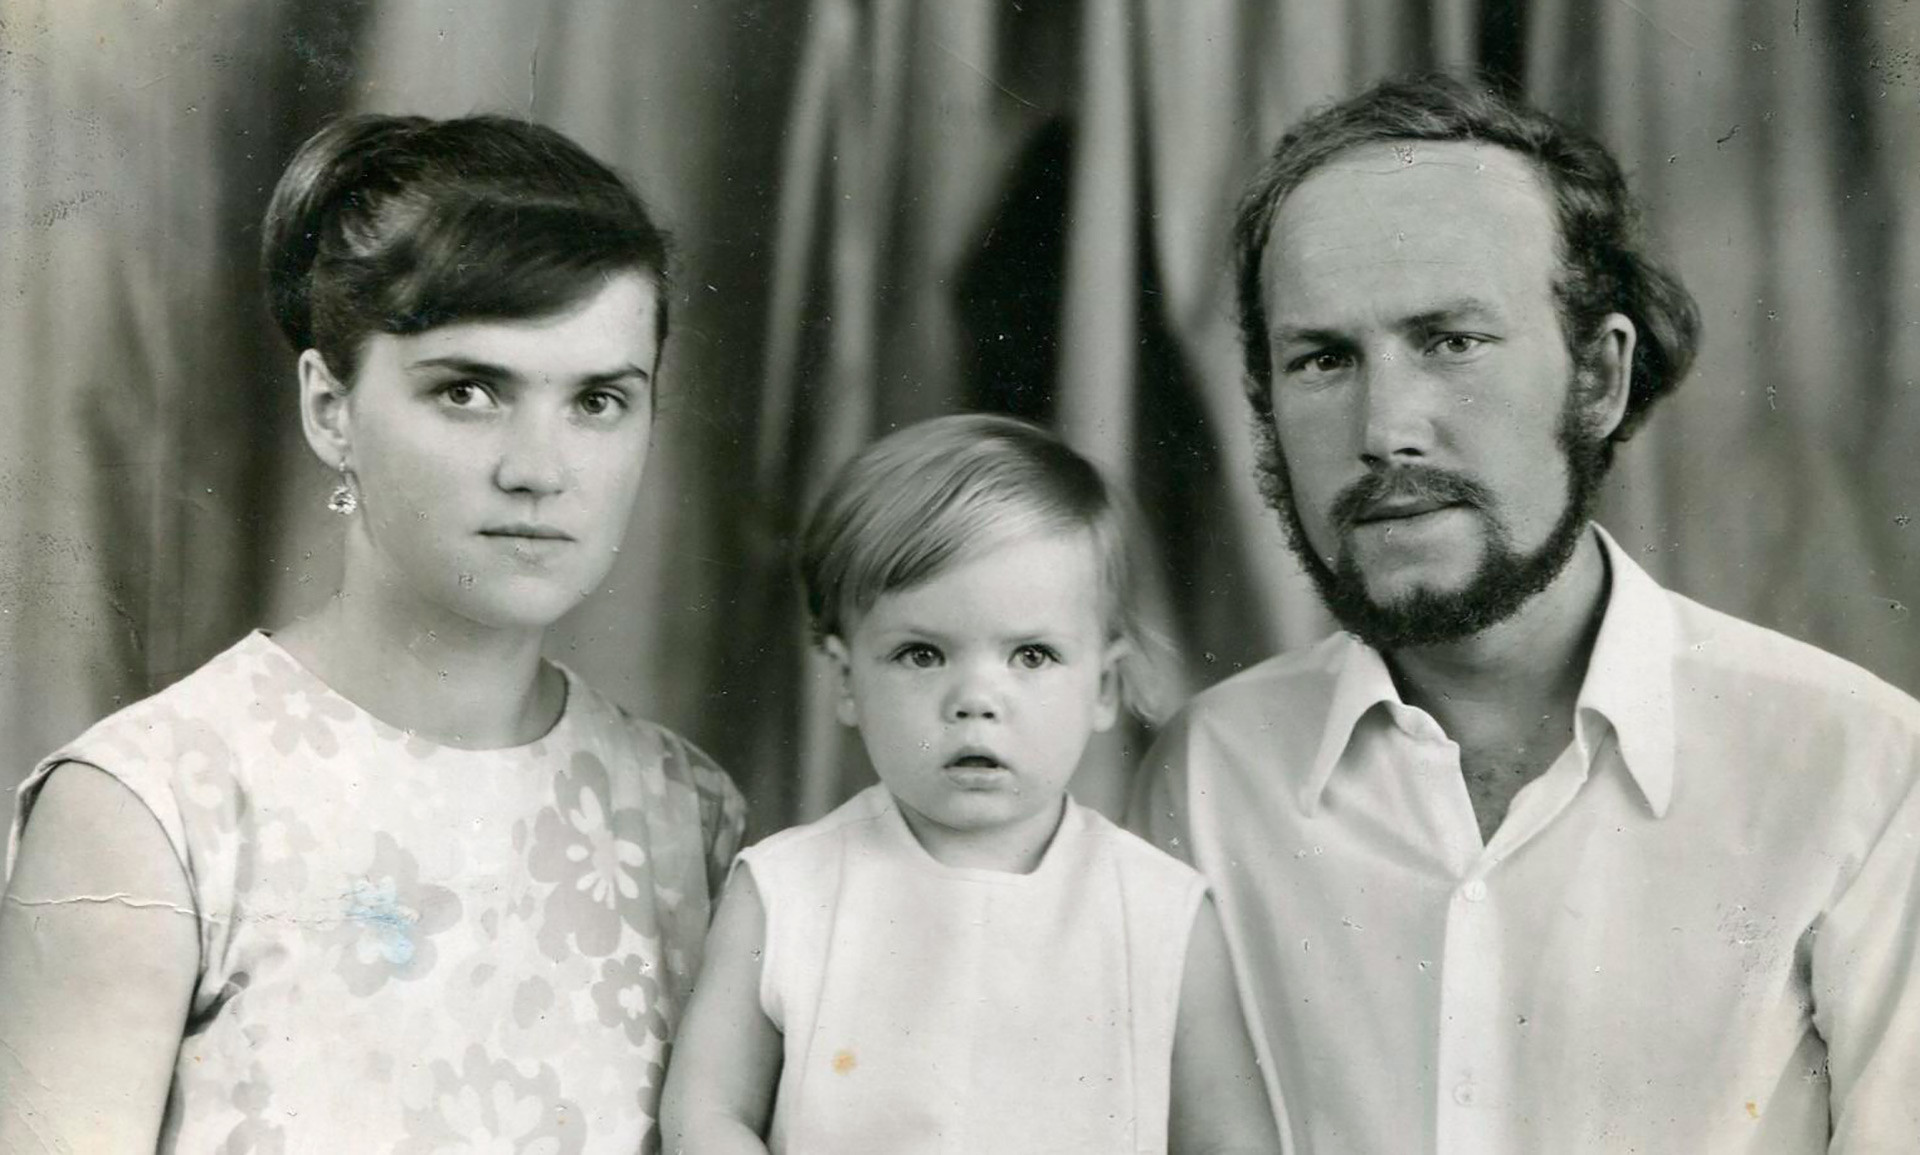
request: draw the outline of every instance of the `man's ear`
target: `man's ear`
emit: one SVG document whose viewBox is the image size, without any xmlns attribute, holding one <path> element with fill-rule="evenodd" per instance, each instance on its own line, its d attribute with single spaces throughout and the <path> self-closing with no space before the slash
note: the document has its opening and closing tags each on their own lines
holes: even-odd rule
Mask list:
<svg viewBox="0 0 1920 1155">
<path fill-rule="evenodd" d="M 821 641 L 822 649 L 834 667 L 834 674 L 836 681 L 836 716 L 843 725 L 855 728 L 858 724 L 857 702 L 851 687 L 851 659 L 849 649 L 838 635 L 828 635 Z"/>
<path fill-rule="evenodd" d="M 1103 655 L 1098 692 L 1093 718 L 1093 727 L 1096 732 L 1103 732 L 1112 728 L 1117 721 L 1121 702 L 1121 661 L 1132 652 L 1132 644 L 1124 639 L 1116 639 L 1108 645 Z"/>
<path fill-rule="evenodd" d="M 310 447 L 329 469 L 352 471 L 352 441 L 347 389 L 337 379 L 317 350 L 308 348 L 300 355 L 297 366 L 300 395 L 299 402 L 303 432 Z"/>
<path fill-rule="evenodd" d="M 1581 374 L 1576 386 L 1586 395 L 1582 398 L 1587 430 L 1600 437 L 1608 437 L 1621 425 L 1629 399 L 1633 358 L 1637 343 L 1637 331 L 1632 321 L 1623 314 L 1611 313 L 1603 319 L 1591 343 L 1591 371 Z"/>
</svg>

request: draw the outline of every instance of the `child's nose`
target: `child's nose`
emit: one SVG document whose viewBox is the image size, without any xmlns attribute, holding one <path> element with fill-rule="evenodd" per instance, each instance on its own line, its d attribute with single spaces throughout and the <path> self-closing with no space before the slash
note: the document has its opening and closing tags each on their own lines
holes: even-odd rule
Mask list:
<svg viewBox="0 0 1920 1155">
<path fill-rule="evenodd" d="M 967 678 L 955 687 L 949 699 L 948 712 L 951 721 L 992 720 L 999 716 L 1000 708 L 996 698 L 987 684 L 980 678 Z"/>
</svg>

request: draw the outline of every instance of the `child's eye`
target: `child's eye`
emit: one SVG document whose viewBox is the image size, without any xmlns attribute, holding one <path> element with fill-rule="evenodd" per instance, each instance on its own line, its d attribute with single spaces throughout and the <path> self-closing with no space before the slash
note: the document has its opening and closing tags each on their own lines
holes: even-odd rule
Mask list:
<svg viewBox="0 0 1920 1155">
<path fill-rule="evenodd" d="M 892 661 L 919 669 L 927 669 L 939 666 L 942 660 L 942 654 L 935 647 L 921 643 L 915 643 L 902 647 L 894 653 Z"/>
<path fill-rule="evenodd" d="M 1022 668 L 1031 670 L 1043 668 L 1060 660 L 1058 653 L 1050 647 L 1039 644 L 1027 644 L 1016 649 L 1013 656 L 1016 664 Z"/>
</svg>

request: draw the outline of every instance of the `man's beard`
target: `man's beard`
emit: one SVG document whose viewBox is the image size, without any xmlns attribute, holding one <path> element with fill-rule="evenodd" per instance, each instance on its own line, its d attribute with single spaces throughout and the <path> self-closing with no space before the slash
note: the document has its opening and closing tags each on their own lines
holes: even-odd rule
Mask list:
<svg viewBox="0 0 1920 1155">
<path fill-rule="evenodd" d="M 1300 560 L 1330 613 L 1347 631 L 1380 651 L 1446 644 L 1468 639 L 1507 619 L 1554 582 L 1571 559 L 1589 523 L 1609 462 L 1605 437 L 1586 428 L 1575 394 L 1570 396 L 1555 438 L 1568 470 L 1568 499 L 1547 540 L 1530 552 L 1519 551 L 1497 510 L 1498 500 L 1483 485 L 1462 474 L 1427 465 L 1404 465 L 1371 472 L 1337 496 L 1329 518 L 1339 549 L 1332 565 L 1311 547 L 1295 501 L 1286 464 L 1271 422 L 1255 420 L 1260 487 L 1266 502 L 1280 514 L 1290 548 Z M 1347 534 L 1370 507 L 1388 497 L 1418 497 L 1467 508 L 1480 516 L 1487 537 L 1480 563 L 1462 586 L 1449 590 L 1419 589 L 1386 603 L 1370 596 Z"/>
</svg>

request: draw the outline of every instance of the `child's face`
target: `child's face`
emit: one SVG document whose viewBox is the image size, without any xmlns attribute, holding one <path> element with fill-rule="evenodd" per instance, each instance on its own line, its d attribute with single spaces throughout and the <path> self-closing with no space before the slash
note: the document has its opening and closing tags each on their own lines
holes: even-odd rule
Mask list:
<svg viewBox="0 0 1920 1155">
<path fill-rule="evenodd" d="M 1007 857 L 1006 869 L 1022 869 L 1019 860 L 1045 845 L 1057 820 L 1062 796 L 1092 733 L 1112 726 L 1118 707 L 1113 664 L 1119 653 L 1103 626 L 1096 556 L 1089 534 L 1074 532 L 1023 536 L 959 562 L 924 583 L 882 595 L 844 637 L 826 640 L 841 673 L 840 719 L 859 728 L 871 761 L 924 845 L 939 859 L 950 849 L 973 864 Z"/>
</svg>

